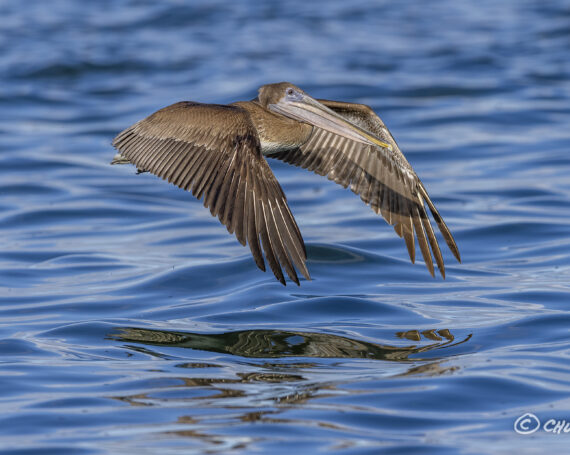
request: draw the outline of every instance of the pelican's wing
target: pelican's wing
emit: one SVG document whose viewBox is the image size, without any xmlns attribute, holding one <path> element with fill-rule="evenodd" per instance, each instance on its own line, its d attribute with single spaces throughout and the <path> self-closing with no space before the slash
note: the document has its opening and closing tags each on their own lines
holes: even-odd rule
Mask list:
<svg viewBox="0 0 570 455">
<path fill-rule="evenodd" d="M 430 246 L 441 274 L 445 278 L 445 271 L 441 252 L 425 208 L 424 203 L 428 206 L 448 246 L 456 258 L 460 261 L 458 248 L 449 230 L 430 199 L 424 186 L 398 147 L 391 134 L 379 117 L 366 105 L 324 100 L 317 100 L 350 122 L 365 130 L 382 141 L 393 145 L 391 150 L 378 146 L 361 143 L 314 126 L 312 134 L 306 143 L 296 149 L 268 155 L 270 156 L 315 172 L 351 189 L 355 193 L 377 213 L 381 213 L 388 223 L 393 226 L 397 234 L 404 237 L 411 260 L 415 262 L 415 232 L 426 265 L 433 277 L 434 269 Z"/>
<path fill-rule="evenodd" d="M 247 111 L 237 106 L 212 105 L 189 102 L 180 102 L 160 110 L 123 131 L 114 140 L 113 144 L 118 150 L 120 156 L 115 158 L 116 163 L 128 161 L 143 171 L 148 171 L 186 190 L 190 190 L 199 199 L 204 197 L 204 205 L 235 235 L 242 245 L 248 244 L 259 269 L 266 270 L 260 244 L 260 239 L 268 262 L 273 272 L 280 282 L 285 284 L 282 265 L 293 282 L 300 284 L 293 263 L 306 278 L 310 279 L 306 265 L 306 251 L 302 237 L 280 186 L 260 151 L 259 138 Z"/>
</svg>

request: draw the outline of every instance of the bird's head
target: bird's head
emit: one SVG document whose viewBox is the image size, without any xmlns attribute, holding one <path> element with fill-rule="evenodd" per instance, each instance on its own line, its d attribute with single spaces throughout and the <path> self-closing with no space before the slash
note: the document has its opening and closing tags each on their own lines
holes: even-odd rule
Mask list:
<svg viewBox="0 0 570 455">
<path fill-rule="evenodd" d="M 280 103 L 284 103 L 296 101 L 302 101 L 303 97 L 307 95 L 299 88 L 288 82 L 279 82 L 281 83 L 267 84 L 260 87 L 258 93 L 258 100 L 263 107 L 269 108 L 270 105 Z"/>
<path fill-rule="evenodd" d="M 263 85 L 259 90 L 258 99 L 260 104 L 268 110 L 294 120 L 306 123 L 344 137 L 366 144 L 379 146 L 391 150 L 392 146 L 380 140 L 369 132 L 364 130 L 305 93 L 303 90 L 288 82 Z"/>
</svg>

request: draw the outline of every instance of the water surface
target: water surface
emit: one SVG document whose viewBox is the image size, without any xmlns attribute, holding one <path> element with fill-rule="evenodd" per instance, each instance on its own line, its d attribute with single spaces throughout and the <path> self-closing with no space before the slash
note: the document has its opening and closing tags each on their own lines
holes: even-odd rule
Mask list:
<svg viewBox="0 0 570 455">
<path fill-rule="evenodd" d="M 467 453 L 539 453 L 568 450 L 570 434 L 516 434 L 515 419 L 529 411 L 541 420 L 570 418 L 570 83 L 570 9 L 567 2 L 502 1 L 382 2 L 178 2 L 178 1 L 0 2 L 0 384 L 0 453 L 116 454 L 259 453 Z M 269 273 L 259 272 L 249 253 L 191 195 L 131 167 L 110 167 L 112 138 L 124 128 L 165 105 L 182 100 L 223 103 L 253 98 L 259 85 L 289 79 L 316 97 L 363 102 L 381 113 L 457 239 L 464 263 L 458 264 L 446 250 L 447 279 L 432 279 L 421 261 L 410 265 L 404 242 L 357 197 L 325 179 L 276 161 L 270 163 L 283 187 L 306 242 L 312 281 L 284 287 Z"/>
</svg>

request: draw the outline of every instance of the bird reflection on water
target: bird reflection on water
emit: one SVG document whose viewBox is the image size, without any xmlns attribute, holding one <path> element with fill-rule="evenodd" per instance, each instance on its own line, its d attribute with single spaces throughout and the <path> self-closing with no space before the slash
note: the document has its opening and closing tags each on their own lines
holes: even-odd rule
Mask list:
<svg viewBox="0 0 570 455">
<path fill-rule="evenodd" d="M 228 450 L 235 448 L 247 448 L 251 442 L 225 434 L 233 428 L 253 422 L 265 428 L 300 426 L 307 426 L 307 419 L 295 413 L 302 404 L 303 409 L 313 409 L 310 424 L 314 431 L 346 432 L 346 428 L 329 418 L 330 410 L 342 406 L 344 411 L 360 415 L 371 411 L 364 405 L 335 404 L 335 400 L 344 398 L 347 392 L 343 384 L 331 379 L 324 365 L 301 358 L 323 358 L 340 359 L 330 366 L 337 370 L 343 358 L 358 359 L 408 364 L 409 368 L 390 375 L 394 377 L 413 376 L 441 376 L 453 373 L 458 367 L 441 365 L 446 357 L 423 359 L 416 355 L 430 351 L 449 348 L 465 343 L 471 339 L 471 333 L 458 341 L 448 329 L 396 331 L 395 337 L 412 343 L 402 346 L 373 343 L 325 333 L 280 330 L 249 330 L 210 334 L 125 327 L 107 337 L 123 343 L 125 348 L 159 358 L 175 359 L 173 374 L 167 382 L 162 372 L 160 384 L 143 393 L 122 394 L 113 398 L 134 407 L 191 407 L 191 414 L 178 415 L 176 420 L 153 429 L 162 435 L 183 439 L 185 445 L 191 441 L 226 446 Z M 267 359 L 260 363 L 256 360 L 239 362 L 240 368 L 228 367 L 224 359 L 214 360 L 210 356 L 207 362 L 176 362 L 177 355 L 171 352 L 171 347 L 220 353 L 252 359 Z M 224 418 L 220 419 L 214 408 L 227 410 Z M 152 349 L 153 346 L 169 349 L 168 355 L 162 350 Z M 350 393 L 362 393 L 352 389 Z"/>
<path fill-rule="evenodd" d="M 124 342 L 141 343 L 145 345 L 194 349 L 236 355 L 244 357 L 263 358 L 296 357 L 370 359 L 396 361 L 419 361 L 420 357 L 408 358 L 414 354 L 424 353 L 436 349 L 449 348 L 466 342 L 471 338 L 471 334 L 458 342 L 448 329 L 397 332 L 396 337 L 420 342 L 422 336 L 434 342 L 427 345 L 396 346 L 369 342 L 331 334 L 294 331 L 266 330 L 249 330 L 212 334 L 156 330 L 128 327 L 120 329 L 119 333 L 113 334 L 110 338 Z"/>
</svg>

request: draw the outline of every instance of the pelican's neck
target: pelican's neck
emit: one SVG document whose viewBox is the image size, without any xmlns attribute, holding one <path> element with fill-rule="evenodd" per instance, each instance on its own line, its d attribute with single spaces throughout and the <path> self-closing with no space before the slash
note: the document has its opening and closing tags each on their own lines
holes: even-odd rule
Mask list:
<svg viewBox="0 0 570 455">
<path fill-rule="evenodd" d="M 294 149 L 305 143 L 311 134 L 312 130 L 312 126 L 286 117 L 272 112 L 268 110 L 255 101 L 249 102 L 238 102 L 234 104 L 248 111 L 251 117 L 253 124 L 256 129 L 261 145 L 261 151 L 263 155 L 267 155 Z"/>
</svg>

